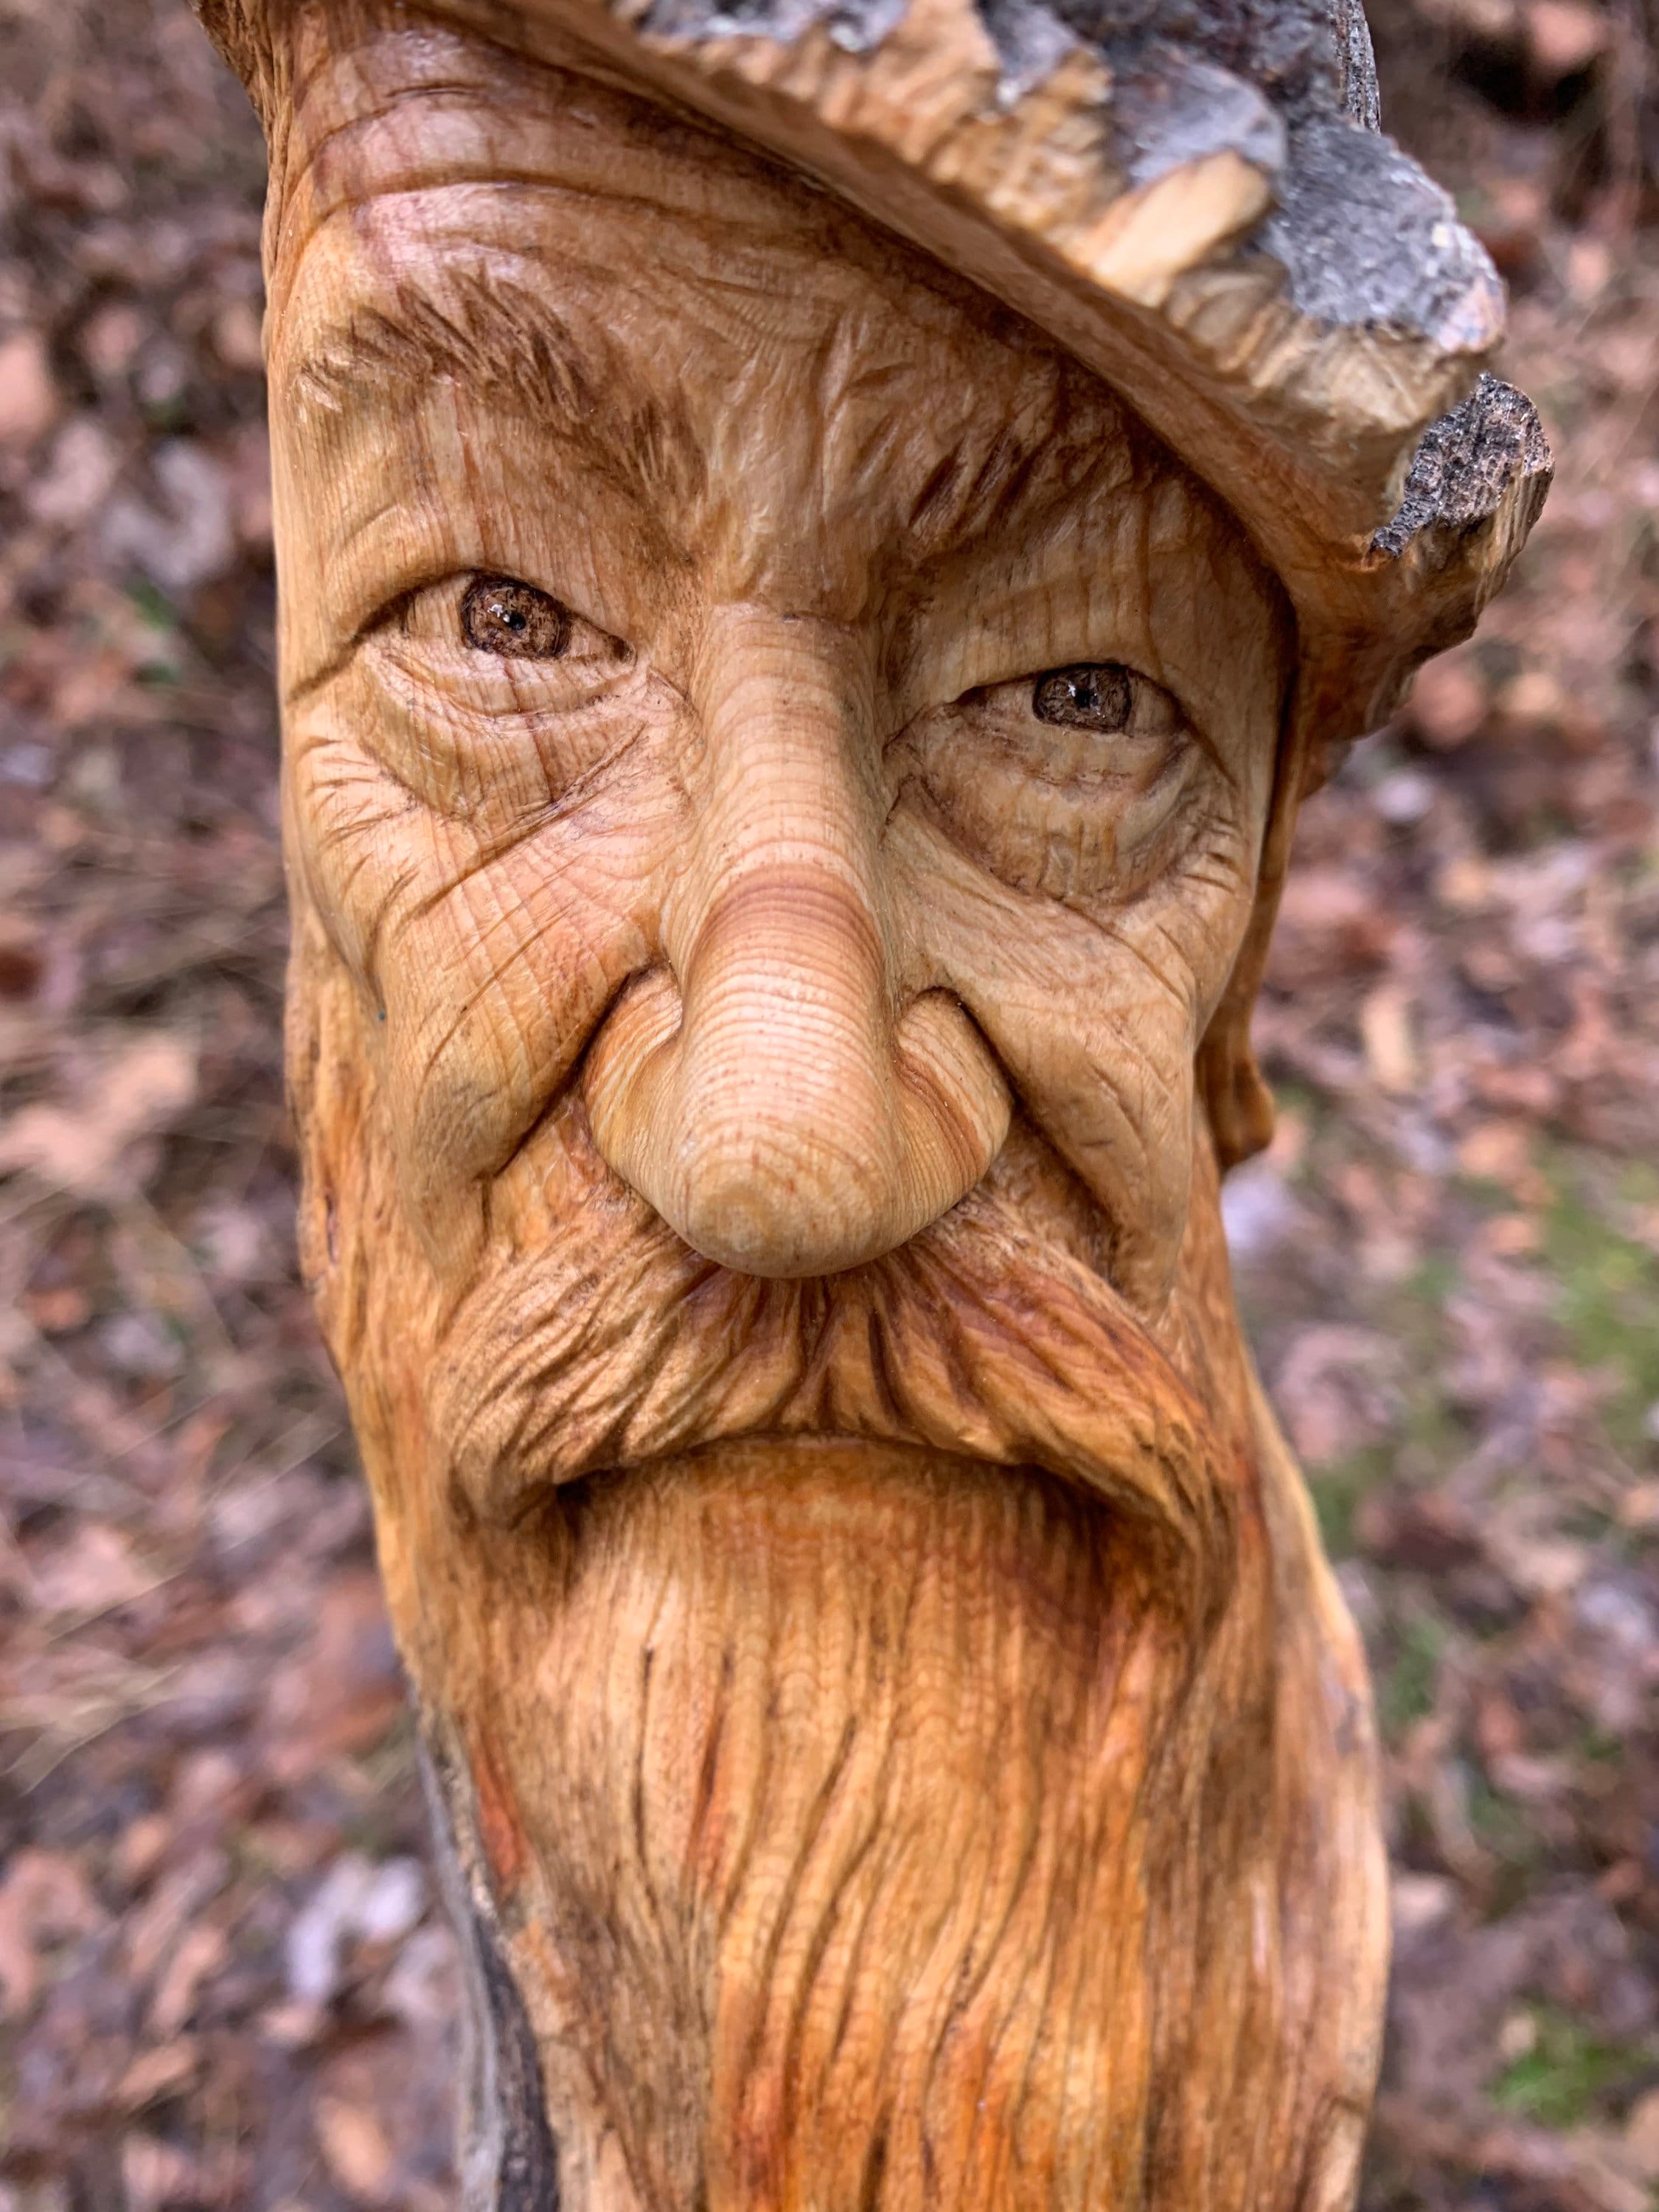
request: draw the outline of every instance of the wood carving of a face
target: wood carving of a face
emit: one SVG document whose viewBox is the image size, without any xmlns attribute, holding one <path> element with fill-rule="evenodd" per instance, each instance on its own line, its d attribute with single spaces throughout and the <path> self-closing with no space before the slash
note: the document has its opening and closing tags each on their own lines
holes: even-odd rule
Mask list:
<svg viewBox="0 0 1659 2212">
<path fill-rule="evenodd" d="M 1363 1691 L 1349 1636 L 1237 1335 L 1194 1060 L 1254 909 L 1293 645 L 1280 594 L 1227 513 L 1083 369 L 1016 317 L 813 188 L 589 72 L 540 67 L 453 33 L 359 21 L 311 38 L 276 183 L 271 359 L 295 952 L 291 1063 L 307 1164 L 307 1262 L 364 1443 L 395 1620 L 536 2049 L 549 2137 L 570 2212 L 1328 2207 L 1344 2200 L 1371 2061 L 1376 1898 Z M 1201 2044 L 1217 2086 L 1201 2113 L 1171 2091 Z"/>
</svg>

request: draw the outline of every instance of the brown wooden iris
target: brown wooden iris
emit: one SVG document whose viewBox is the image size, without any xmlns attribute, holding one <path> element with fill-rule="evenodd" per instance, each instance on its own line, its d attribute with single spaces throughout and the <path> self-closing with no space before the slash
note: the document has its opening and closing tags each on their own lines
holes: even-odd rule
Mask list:
<svg viewBox="0 0 1659 2212">
<path fill-rule="evenodd" d="M 572 623 L 571 611 L 557 600 L 532 586 L 509 577 L 477 577 L 466 590 L 459 614 L 465 642 L 472 648 L 504 657 L 544 659 L 562 657 L 568 645 Z"/>
<path fill-rule="evenodd" d="M 1133 678 L 1130 672 L 1117 663 L 1076 665 L 1047 672 L 1036 678 L 1032 693 L 1032 710 L 1036 718 L 1045 723 L 1107 732 L 1121 732 L 1128 726 L 1133 704 Z"/>
</svg>

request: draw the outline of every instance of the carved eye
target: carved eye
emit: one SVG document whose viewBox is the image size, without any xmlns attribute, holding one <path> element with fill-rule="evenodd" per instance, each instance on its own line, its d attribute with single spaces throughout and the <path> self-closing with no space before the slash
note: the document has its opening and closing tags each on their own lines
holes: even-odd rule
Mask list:
<svg viewBox="0 0 1659 2212">
<path fill-rule="evenodd" d="M 573 617 L 570 611 L 560 602 L 530 585 L 507 577 L 476 577 L 466 591 L 460 607 L 460 626 L 465 644 L 473 649 L 509 658 L 550 659 L 562 657 L 569 644 Z"/>
<path fill-rule="evenodd" d="M 960 844 L 1004 881 L 1018 888 L 1069 899 L 1138 896 L 1176 851 L 1182 824 L 1196 819 L 1188 803 L 1206 760 L 1174 696 L 1152 679 L 1121 663 L 1073 663 L 973 690 L 915 725 L 911 737 L 925 789 Z"/>
<path fill-rule="evenodd" d="M 1052 725 L 1115 732 L 1127 728 L 1133 707 L 1132 673 L 1118 663 L 1081 664 L 1048 672 L 1036 678 L 1031 697 L 1031 710 L 1039 720 Z"/>
</svg>

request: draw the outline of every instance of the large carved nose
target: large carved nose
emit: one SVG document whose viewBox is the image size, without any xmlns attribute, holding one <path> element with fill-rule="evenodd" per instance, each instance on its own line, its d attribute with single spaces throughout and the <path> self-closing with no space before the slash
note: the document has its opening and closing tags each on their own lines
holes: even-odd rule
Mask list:
<svg viewBox="0 0 1659 2212">
<path fill-rule="evenodd" d="M 586 1096 L 597 1142 L 611 1164 L 695 1249 L 732 1269 L 767 1277 L 807 1277 L 848 1268 L 902 1243 L 977 1183 L 1006 1135 L 1007 1091 L 985 1044 L 955 999 L 931 991 L 900 1006 L 890 925 L 879 892 L 881 799 L 874 771 L 868 710 L 842 637 L 825 625 L 734 609 L 713 628 L 697 690 L 706 744 L 683 873 L 665 907 L 664 934 L 672 968 L 641 977 L 616 1007 L 591 1053 Z"/>
</svg>

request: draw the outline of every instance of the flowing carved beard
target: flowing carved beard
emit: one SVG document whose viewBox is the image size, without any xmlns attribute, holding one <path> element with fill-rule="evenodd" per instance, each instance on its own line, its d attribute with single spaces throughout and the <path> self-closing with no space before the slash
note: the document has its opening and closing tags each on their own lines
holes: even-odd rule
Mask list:
<svg viewBox="0 0 1659 2212">
<path fill-rule="evenodd" d="M 441 1293 L 408 1226 L 369 1083 L 325 1053 L 355 1095 L 307 1115 L 309 1256 L 329 1256 L 319 1289 L 376 1487 L 387 1589 L 449 1783 L 445 1794 L 528 2016 L 571 2212 L 920 2211 L 923 2206 L 1314 2212 L 1342 2198 L 1370 2063 L 1367 2034 L 1318 2043 L 1334 1976 L 1367 2027 L 1376 1992 L 1344 1944 L 1310 1952 L 1341 1872 L 1337 1859 L 1370 1806 L 1364 1723 L 1339 1711 L 1353 1662 L 1316 1607 L 1299 1645 L 1274 1629 L 1285 1573 L 1306 1574 L 1305 1533 L 1267 1496 L 1205 1164 L 1170 1310 L 1152 1330 L 1109 1285 L 1104 1224 L 1047 1147 L 1020 1128 L 984 1186 L 899 1254 L 826 1282 L 754 1282 L 701 1261 L 610 1176 L 568 1103 L 497 1182 L 484 1272 L 457 1297 Z M 1290 1662 L 1324 1685 L 1286 1728 L 1280 1684 Z M 1201 2110 L 1181 2088 L 1203 2042 Z"/>
</svg>

